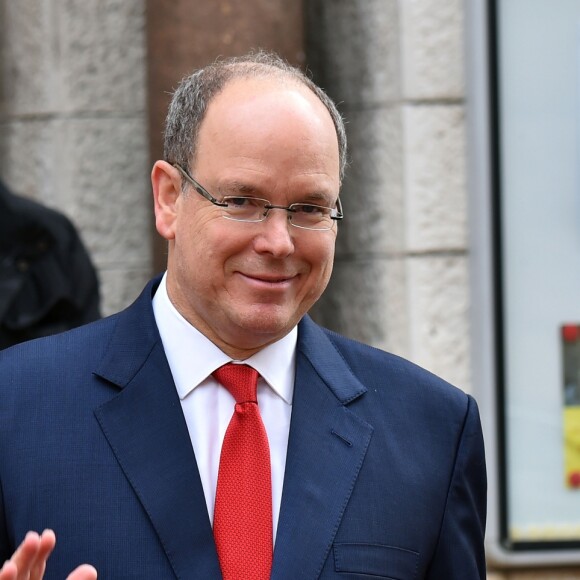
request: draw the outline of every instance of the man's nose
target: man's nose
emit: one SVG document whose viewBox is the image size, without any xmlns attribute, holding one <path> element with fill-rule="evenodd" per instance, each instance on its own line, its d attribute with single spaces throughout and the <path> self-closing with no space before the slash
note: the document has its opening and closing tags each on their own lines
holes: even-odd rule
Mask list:
<svg viewBox="0 0 580 580">
<path fill-rule="evenodd" d="M 294 241 L 293 237 L 295 228 L 290 225 L 287 211 L 283 209 L 275 208 L 267 210 L 266 218 L 259 224 L 260 228 L 260 232 L 255 239 L 255 248 L 258 253 L 269 253 L 276 257 L 283 258 L 293 253 L 294 249 Z"/>
</svg>

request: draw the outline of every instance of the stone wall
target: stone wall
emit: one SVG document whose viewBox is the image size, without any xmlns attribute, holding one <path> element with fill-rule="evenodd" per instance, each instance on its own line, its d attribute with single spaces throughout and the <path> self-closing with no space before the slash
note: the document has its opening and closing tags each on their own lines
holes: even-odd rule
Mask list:
<svg viewBox="0 0 580 580">
<path fill-rule="evenodd" d="M 326 325 L 348 335 L 405 356 L 469 391 L 470 373 L 468 330 L 468 311 L 466 181 L 462 0 L 332 0 L 308 1 L 307 60 L 316 78 L 339 103 L 347 122 L 351 163 L 343 188 L 343 203 L 347 217 L 340 229 L 335 270 L 328 293 L 315 314 Z"/>
<path fill-rule="evenodd" d="M 98 269 L 101 283 L 102 309 L 105 314 L 118 310 L 134 298 L 151 272 L 151 211 L 145 102 L 145 13 L 143 0 L 0 0 L 0 175 L 13 191 L 34 198 L 67 214 L 77 226 Z"/>
</svg>

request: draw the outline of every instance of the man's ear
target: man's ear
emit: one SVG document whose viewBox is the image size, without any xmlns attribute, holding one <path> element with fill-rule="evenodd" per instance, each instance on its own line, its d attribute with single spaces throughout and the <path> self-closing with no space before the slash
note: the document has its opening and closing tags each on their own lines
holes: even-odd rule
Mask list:
<svg viewBox="0 0 580 580">
<path fill-rule="evenodd" d="M 177 203 L 181 194 L 181 177 L 177 169 L 168 163 L 160 160 L 154 164 L 151 175 L 151 179 L 154 199 L 154 205 L 156 229 L 163 238 L 170 240 L 175 237 L 175 225 L 177 217 Z"/>
</svg>

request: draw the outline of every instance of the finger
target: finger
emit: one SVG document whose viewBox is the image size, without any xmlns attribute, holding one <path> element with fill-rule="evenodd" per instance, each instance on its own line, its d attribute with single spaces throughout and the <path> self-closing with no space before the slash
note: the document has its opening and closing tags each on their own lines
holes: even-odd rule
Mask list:
<svg viewBox="0 0 580 580">
<path fill-rule="evenodd" d="M 32 531 L 27 533 L 24 539 L 14 553 L 10 561 L 16 566 L 19 578 L 28 578 L 32 567 L 34 565 L 36 556 L 40 547 L 40 536 L 35 532 Z"/>
<path fill-rule="evenodd" d="M 17 580 L 17 568 L 15 564 L 10 561 L 6 561 L 0 571 L 0 580 Z"/>
<path fill-rule="evenodd" d="M 30 580 L 42 580 L 46 567 L 47 560 L 55 547 L 56 539 L 54 532 L 48 529 L 43 531 L 40 537 L 39 547 L 34 560 L 30 568 Z"/>
<path fill-rule="evenodd" d="M 87 564 L 85 564 L 76 568 L 67 578 L 67 580 L 97 580 L 97 572 L 95 568 Z M 0 580 L 5 580 L 1 577 L 0 575 Z"/>
</svg>

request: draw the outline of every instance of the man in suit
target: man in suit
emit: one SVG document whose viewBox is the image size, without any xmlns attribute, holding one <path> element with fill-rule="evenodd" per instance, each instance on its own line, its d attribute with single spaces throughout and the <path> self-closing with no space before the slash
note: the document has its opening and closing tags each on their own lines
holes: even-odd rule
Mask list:
<svg viewBox="0 0 580 580">
<path fill-rule="evenodd" d="M 148 285 L 135 303 L 123 312 L 85 327 L 0 352 L 0 557 L 9 558 L 27 530 L 55 530 L 28 535 L 0 578 L 41 578 L 57 534 L 58 543 L 46 565 L 45 577 L 61 579 L 78 563 L 90 562 L 104 578 L 302 579 L 365 578 L 468 580 L 485 578 L 484 548 L 486 477 L 481 429 L 475 400 L 428 372 L 395 356 L 341 337 L 316 325 L 306 314 L 327 286 L 332 269 L 336 236 L 342 210 L 338 195 L 345 165 L 346 143 L 342 119 L 328 97 L 306 77 L 270 54 L 217 62 L 184 80 L 172 98 L 166 126 L 165 160 L 156 162 L 152 174 L 157 231 L 168 241 L 168 272 Z M 240 396 L 220 369 L 241 370 L 245 376 L 257 377 L 257 394 Z M 74 578 L 95 578 L 94 569 L 76 569 Z"/>
</svg>

